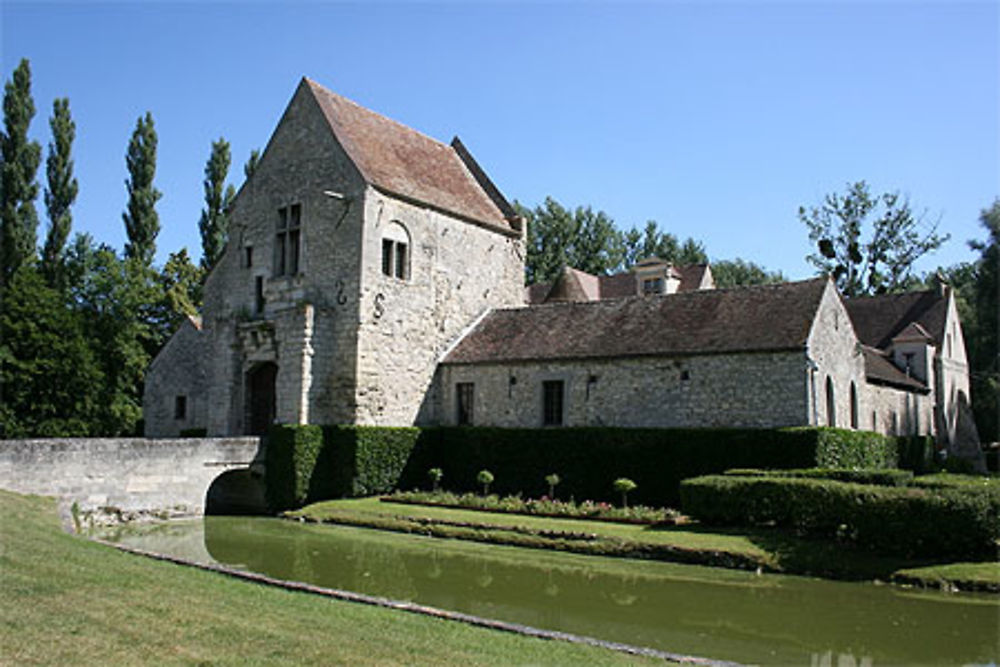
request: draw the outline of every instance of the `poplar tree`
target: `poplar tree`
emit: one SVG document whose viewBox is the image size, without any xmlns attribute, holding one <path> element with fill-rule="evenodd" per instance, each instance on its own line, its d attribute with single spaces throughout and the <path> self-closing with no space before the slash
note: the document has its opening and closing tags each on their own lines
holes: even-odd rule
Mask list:
<svg viewBox="0 0 1000 667">
<path fill-rule="evenodd" d="M 73 162 L 71 158 L 71 150 L 75 135 L 75 124 L 71 117 L 68 98 L 54 100 L 50 125 L 53 140 L 49 143 L 46 162 L 47 182 L 44 198 L 49 220 L 49 227 L 42 255 L 42 273 L 51 287 L 61 289 L 64 281 L 65 248 L 72 224 L 71 207 L 78 193 L 78 181 L 73 175 Z"/>
<path fill-rule="evenodd" d="M 154 206 L 162 195 L 153 185 L 156 166 L 157 137 L 151 112 L 147 112 L 144 117 L 138 119 L 127 150 L 126 161 L 129 177 L 125 182 L 129 197 L 126 211 L 123 216 L 128 239 L 125 248 L 126 258 L 139 260 L 146 267 L 151 266 L 155 253 L 155 240 L 160 228 L 158 216 Z"/>
<path fill-rule="evenodd" d="M 249 179 L 255 171 L 260 161 L 260 151 L 257 149 L 253 149 L 247 161 L 244 165 L 244 173 L 245 179 Z"/>
<path fill-rule="evenodd" d="M 235 190 L 232 185 L 225 186 L 225 182 L 231 162 L 230 145 L 223 137 L 212 143 L 211 153 L 205 168 L 205 178 L 203 182 L 206 207 L 202 210 L 199 228 L 201 236 L 203 253 L 201 265 L 206 272 L 211 270 L 218 260 L 228 239 L 228 225 L 227 210 L 235 194 Z"/>
<path fill-rule="evenodd" d="M 0 136 L 0 287 L 8 285 L 18 266 L 35 261 L 38 221 L 34 201 L 38 193 L 38 185 L 35 178 L 41 155 L 41 148 L 38 142 L 28 140 L 27 133 L 35 109 L 30 90 L 30 66 L 27 59 L 22 59 L 9 81 L 5 85 L 3 103 L 4 129 Z"/>
</svg>

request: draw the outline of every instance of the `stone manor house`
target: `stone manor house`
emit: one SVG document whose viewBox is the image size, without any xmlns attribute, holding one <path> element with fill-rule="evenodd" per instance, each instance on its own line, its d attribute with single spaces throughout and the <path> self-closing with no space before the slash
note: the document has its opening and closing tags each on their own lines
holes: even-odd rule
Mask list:
<svg viewBox="0 0 1000 667">
<path fill-rule="evenodd" d="M 934 433 L 943 445 L 955 446 L 968 405 L 969 379 L 962 331 L 950 288 L 845 301 L 827 278 L 758 287 L 714 289 L 709 266 L 675 267 L 653 258 L 618 276 L 594 276 L 569 268 L 552 284 L 524 288 L 525 224 L 458 138 L 443 144 L 302 79 L 258 163 L 231 206 L 229 245 L 206 281 L 203 315 L 182 325 L 153 362 L 147 377 L 144 407 L 147 436 L 174 436 L 187 429 L 205 428 L 209 435 L 260 434 L 272 423 L 399 425 L 425 424 L 542 427 L 598 425 L 633 427 L 771 427 L 826 424 L 895 434 Z"/>
</svg>

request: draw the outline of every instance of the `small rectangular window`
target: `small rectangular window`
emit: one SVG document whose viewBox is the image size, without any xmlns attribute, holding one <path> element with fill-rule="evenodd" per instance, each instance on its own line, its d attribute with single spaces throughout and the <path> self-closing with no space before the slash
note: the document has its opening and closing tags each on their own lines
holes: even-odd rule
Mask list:
<svg viewBox="0 0 1000 667">
<path fill-rule="evenodd" d="M 180 420 L 186 419 L 186 396 L 182 395 L 175 396 L 174 413 L 174 418 Z"/>
<path fill-rule="evenodd" d="M 274 276 L 281 276 L 285 275 L 286 267 L 285 263 L 286 233 L 282 232 L 277 235 L 275 245 L 275 265 Z"/>
<path fill-rule="evenodd" d="M 643 294 L 662 294 L 664 291 L 664 282 L 662 278 L 653 278 L 644 280 L 643 285 Z"/>
<path fill-rule="evenodd" d="M 289 273 L 292 275 L 298 275 L 299 271 L 300 239 L 300 232 L 297 228 L 289 231 Z"/>
<path fill-rule="evenodd" d="M 300 273 L 301 263 L 300 259 L 301 251 L 301 204 L 294 204 L 289 207 L 278 208 L 277 228 L 274 251 L 274 276 L 296 275 Z"/>
<path fill-rule="evenodd" d="M 407 264 L 407 244 L 397 241 L 395 245 L 395 277 L 404 280 L 408 277 L 405 275 Z"/>
<path fill-rule="evenodd" d="M 564 420 L 564 381 L 543 381 L 543 425 L 548 426 L 558 426 L 563 424 Z"/>
<path fill-rule="evenodd" d="M 257 276 L 255 279 L 255 313 L 259 315 L 263 313 L 265 307 L 264 286 L 264 276 Z"/>
<path fill-rule="evenodd" d="M 472 425 L 474 412 L 474 383 L 456 383 L 457 409 L 457 425 Z"/>
<path fill-rule="evenodd" d="M 391 276 L 393 275 L 393 241 L 389 239 L 382 239 L 382 271 L 384 275 Z"/>
<path fill-rule="evenodd" d="M 250 269 L 253 265 L 253 250 L 252 246 L 246 246 L 245 249 L 245 267 Z"/>
</svg>

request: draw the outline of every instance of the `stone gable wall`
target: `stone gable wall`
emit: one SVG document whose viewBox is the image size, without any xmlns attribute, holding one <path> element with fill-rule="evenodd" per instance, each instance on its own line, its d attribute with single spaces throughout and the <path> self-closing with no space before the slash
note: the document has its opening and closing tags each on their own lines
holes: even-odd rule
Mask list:
<svg viewBox="0 0 1000 667">
<path fill-rule="evenodd" d="M 404 202 L 370 188 L 366 202 L 366 220 L 363 234 L 361 306 L 359 328 L 357 390 L 357 423 L 375 425 L 408 425 L 435 422 L 437 398 L 434 381 L 438 359 L 469 325 L 490 308 L 517 306 L 523 304 L 523 241 L 425 207 Z M 409 233 L 410 275 L 404 280 L 382 274 L 382 231 L 391 223 L 399 222 Z"/>
<path fill-rule="evenodd" d="M 167 344 L 147 371 L 143 401 L 144 432 L 147 436 L 176 437 L 185 429 L 206 428 L 208 424 L 207 385 L 207 374 L 203 360 L 206 347 L 206 337 L 189 321 L 185 321 Z M 177 396 L 184 396 L 186 403 L 186 417 L 179 419 L 175 415 L 175 401 Z"/>
<path fill-rule="evenodd" d="M 563 380 L 565 389 L 564 426 L 674 427 L 734 427 L 767 428 L 807 424 L 806 366 L 803 351 L 720 355 L 615 359 L 479 365 L 444 365 L 441 371 L 442 387 L 441 422 L 449 426 L 457 423 L 456 383 L 474 382 L 474 426 L 541 427 L 543 419 L 542 382 L 549 380 Z"/>
</svg>

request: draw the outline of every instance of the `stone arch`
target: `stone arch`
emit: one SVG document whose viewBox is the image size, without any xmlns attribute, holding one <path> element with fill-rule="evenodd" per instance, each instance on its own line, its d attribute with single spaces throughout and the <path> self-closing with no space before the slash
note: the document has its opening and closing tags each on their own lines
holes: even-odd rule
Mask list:
<svg viewBox="0 0 1000 667">
<path fill-rule="evenodd" d="M 277 401 L 276 392 L 276 382 L 278 367 L 276 363 L 268 361 L 256 364 L 246 373 L 246 417 L 245 422 L 247 435 L 264 435 L 275 418 Z"/>
<path fill-rule="evenodd" d="M 238 468 L 224 472 L 213 480 L 206 493 L 204 511 L 205 515 L 262 515 L 268 513 L 263 476 L 253 473 L 250 468 Z"/>
<path fill-rule="evenodd" d="M 833 382 L 831 377 L 827 375 L 825 386 L 826 409 L 827 417 L 827 425 L 831 427 L 836 427 L 836 406 Z"/>
</svg>

